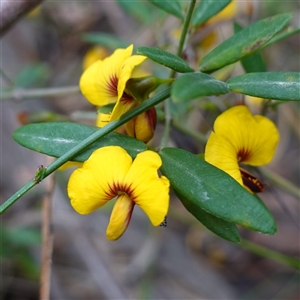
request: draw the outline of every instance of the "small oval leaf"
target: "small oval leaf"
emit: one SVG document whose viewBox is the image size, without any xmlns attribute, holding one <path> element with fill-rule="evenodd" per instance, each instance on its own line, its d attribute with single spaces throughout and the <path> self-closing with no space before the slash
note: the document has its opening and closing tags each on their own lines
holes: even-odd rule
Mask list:
<svg viewBox="0 0 300 300">
<path fill-rule="evenodd" d="M 151 3 L 164 11 L 173 15 L 177 17 L 182 20 L 184 19 L 183 12 L 182 14 L 182 9 L 179 2 L 175 0 L 168 1 L 154 0 L 147 0 Z"/>
<path fill-rule="evenodd" d="M 217 80 L 213 77 L 203 73 L 188 73 L 190 74 L 185 74 L 181 76 L 176 80 L 172 86 L 171 93 L 172 99 L 173 97 L 174 102 L 178 102 L 192 100 L 199 97 L 216 95 L 225 94 L 229 92 L 229 86 L 224 82 Z"/>
<path fill-rule="evenodd" d="M 68 122 L 52 122 L 50 123 L 39 123 L 26 125 L 17 129 L 13 134 L 13 137 L 16 142 L 25 147 L 40 153 L 55 157 L 59 157 L 67 152 L 100 128 L 81 124 Z M 123 147 L 133 158 L 140 152 L 147 150 L 147 146 L 142 142 L 127 136 L 114 132 L 112 132 L 96 142 L 72 159 L 74 161 L 82 162 L 88 159 L 93 151 L 99 148 L 112 145 Z"/>
<path fill-rule="evenodd" d="M 135 19 L 143 24 L 152 24 L 152 23 L 154 19 L 157 15 L 151 4 L 144 1 L 133 1 L 115 0 L 118 4 L 126 14 L 135 18 Z"/>
<path fill-rule="evenodd" d="M 261 55 L 260 51 L 258 51 L 254 53 L 241 59 L 241 63 L 246 73 L 259 72 L 266 72 L 266 67 Z M 242 30 L 243 28 L 242 26 L 235 22 L 234 25 L 234 33 L 236 33 Z"/>
<path fill-rule="evenodd" d="M 215 15 L 228 5 L 231 1 L 232 0 L 217 0 L 219 1 L 211 0 L 201 0 L 200 4 L 199 5 L 195 10 L 193 14 L 192 23 L 192 25 L 197 26 L 201 24 L 202 24 Z"/>
<path fill-rule="evenodd" d="M 300 72 L 258 72 L 256 73 L 250 73 L 230 78 L 227 83 L 231 91 L 252 96 L 269 99 L 288 101 L 300 101 Z"/>
<path fill-rule="evenodd" d="M 194 205 L 217 217 L 225 220 L 265 234 L 274 234 L 276 231 L 276 224 L 271 214 L 264 204 L 256 196 L 251 194 L 230 176 L 221 170 L 211 165 L 195 155 L 182 149 L 172 148 L 163 148 L 160 153 L 163 163 L 160 171 L 169 179 L 173 189 Z"/>
<path fill-rule="evenodd" d="M 240 242 L 240 237 L 239 232 L 235 224 L 216 217 L 213 215 L 208 213 L 199 207 L 195 205 L 184 197 L 178 193 L 176 193 L 177 196 L 183 204 L 188 211 L 207 228 L 217 235 L 225 239 L 236 243 Z"/>
<path fill-rule="evenodd" d="M 280 14 L 273 17 L 267 18 L 254 23 L 248 27 L 243 29 L 226 40 L 214 49 L 200 61 L 199 66 L 200 71 L 207 72 L 213 71 L 237 61 L 244 57 L 253 53 L 259 49 L 265 44 L 278 32 L 286 25 L 291 18 L 291 14 L 287 13 Z"/>
<path fill-rule="evenodd" d="M 194 70 L 181 58 L 171 53 L 165 51 L 158 48 L 148 47 L 140 47 L 138 48 L 137 49 L 137 54 L 140 54 L 146 56 L 150 59 L 177 72 L 182 73 L 194 72 Z"/>
<path fill-rule="evenodd" d="M 82 40 L 89 43 L 97 45 L 101 45 L 106 47 L 111 50 L 115 50 L 117 48 L 124 48 L 128 47 L 130 43 L 124 41 L 120 39 L 113 35 L 109 34 L 100 33 L 94 32 L 89 32 L 91 33 L 86 33 L 82 35 Z"/>
</svg>

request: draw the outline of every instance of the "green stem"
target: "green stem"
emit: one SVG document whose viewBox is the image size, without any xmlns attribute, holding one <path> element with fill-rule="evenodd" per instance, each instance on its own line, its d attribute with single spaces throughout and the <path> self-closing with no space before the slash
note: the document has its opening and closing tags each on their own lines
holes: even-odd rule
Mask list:
<svg viewBox="0 0 300 300">
<path fill-rule="evenodd" d="M 1 95 L 0 96 L 1 100 L 15 99 L 19 100 L 43 97 L 52 96 L 61 96 L 80 93 L 80 91 L 79 86 L 70 86 L 66 87 L 49 88 L 33 89 L 26 90 L 26 89 L 19 88 L 12 90 L 6 91 L 2 91 Z"/>
<path fill-rule="evenodd" d="M 80 152 L 88 147 L 93 143 L 113 131 L 133 118 L 170 97 L 170 87 L 165 90 L 144 102 L 130 111 L 125 114 L 118 120 L 112 122 L 108 124 L 91 135 L 69 151 L 60 157 L 47 167 L 45 171 L 38 181 L 35 176 L 18 191 L 5 202 L 1 205 L 0 210 L 0 215 L 6 210 L 13 204 L 23 195 L 27 192 L 41 180 L 47 177 L 65 163 L 70 160 Z"/>
<path fill-rule="evenodd" d="M 275 261 L 283 264 L 288 265 L 299 270 L 300 270 L 300 262 L 299 260 L 282 254 L 271 250 L 262 246 L 256 244 L 246 240 L 242 239 L 241 242 L 240 246 L 245 249 L 251 252 L 261 256 Z"/>
<path fill-rule="evenodd" d="M 188 8 L 186 17 L 184 21 L 180 39 L 179 44 L 177 51 L 177 56 L 181 56 L 185 42 L 185 41 L 189 27 L 193 12 L 196 2 L 196 0 L 191 0 Z"/>
<path fill-rule="evenodd" d="M 277 174 L 276 174 L 265 168 L 260 168 L 260 170 L 266 178 L 272 182 L 278 187 L 284 190 L 295 197 L 300 200 L 300 189 L 289 181 Z"/>
<path fill-rule="evenodd" d="M 191 0 L 189 4 L 186 16 L 184 21 L 180 39 L 176 54 L 177 56 L 181 56 L 185 42 L 190 23 L 193 12 L 196 2 L 196 0 Z M 165 110 L 165 126 L 161 141 L 159 148 L 163 148 L 166 146 L 170 132 L 172 118 L 171 113 L 171 99 L 167 99 L 164 104 Z M 177 71 L 172 70 L 170 74 L 171 79 L 175 78 L 176 72 Z"/>
</svg>

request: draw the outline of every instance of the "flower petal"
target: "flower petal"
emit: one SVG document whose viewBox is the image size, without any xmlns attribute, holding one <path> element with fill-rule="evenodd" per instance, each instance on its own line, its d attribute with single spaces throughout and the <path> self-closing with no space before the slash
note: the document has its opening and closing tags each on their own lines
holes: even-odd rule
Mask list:
<svg viewBox="0 0 300 300">
<path fill-rule="evenodd" d="M 106 48 L 100 46 L 96 46 L 91 48 L 86 52 L 86 53 L 83 59 L 83 70 L 85 70 L 89 67 L 95 62 L 99 60 L 103 60 L 104 58 L 108 56 L 108 52 Z"/>
<path fill-rule="evenodd" d="M 113 187 L 123 182 L 127 172 L 132 164 L 132 159 L 126 151 L 120 147 L 116 146 L 107 146 L 94 151 L 87 161 L 83 165 L 83 167 L 78 169 L 73 172 L 69 180 L 68 187 L 68 194 L 71 200 L 71 204 L 78 213 L 85 214 L 91 213 L 93 211 L 102 206 L 109 200 L 116 196 L 113 192 Z"/>
<path fill-rule="evenodd" d="M 247 164 L 254 166 L 258 166 L 263 165 L 269 163 L 272 159 L 274 155 L 277 145 L 279 141 L 279 133 L 274 123 L 270 120 L 264 116 L 256 115 L 254 118 L 257 128 L 256 134 L 260 135 L 259 136 L 259 140 L 256 135 L 256 142 L 254 147 L 252 151 L 253 155 L 247 160 L 242 163 Z M 254 141 L 254 135 L 253 138 Z"/>
<path fill-rule="evenodd" d="M 234 149 L 238 159 L 242 163 L 257 166 L 263 165 L 269 163 L 273 156 L 279 139 L 279 134 L 277 129 L 273 122 L 264 116 L 252 116 L 249 110 L 246 106 L 241 105 L 233 107 L 221 114 L 216 120 L 214 124 L 214 132 L 219 136 L 223 137 L 232 147 Z"/>
<path fill-rule="evenodd" d="M 118 49 L 110 56 L 106 58 L 102 61 L 100 60 L 91 65 L 82 75 L 80 81 L 80 88 L 85 97 L 89 100 L 88 101 L 95 105 L 101 106 L 117 102 L 119 93 L 119 79 L 121 75 L 124 62 L 129 58 L 132 52 L 133 46 L 131 44 L 128 48 L 124 49 Z"/>
<path fill-rule="evenodd" d="M 97 115 L 96 122 L 96 126 L 101 128 L 108 124 L 110 120 L 111 116 L 111 114 L 99 113 Z"/>
<path fill-rule="evenodd" d="M 135 101 L 132 97 L 132 99 L 123 99 L 123 98 L 119 100 L 118 101 L 114 107 L 110 117 L 109 122 L 111 122 L 120 119 L 120 117 L 131 109 L 135 103 Z"/>
<path fill-rule="evenodd" d="M 209 163 L 215 166 L 224 171 L 232 177 L 242 185 L 243 185 L 241 174 L 239 170 L 239 166 L 237 161 L 235 148 L 228 141 L 228 139 L 213 132 L 212 131 L 207 142 L 205 150 L 205 160 Z"/>
<path fill-rule="evenodd" d="M 278 130 L 272 121 L 263 116 L 253 116 L 246 106 L 241 105 L 230 108 L 219 116 L 214 123 L 214 132 L 212 132 L 208 140 L 205 151 L 205 160 L 215 166 L 226 172 L 243 185 L 238 163 L 249 164 L 247 165 L 258 166 L 266 164 L 270 162 L 274 154 L 279 138 Z"/>
<path fill-rule="evenodd" d="M 159 177 L 158 174 L 158 170 L 162 163 L 158 154 L 152 151 L 146 151 L 138 154 L 129 170 L 125 179 L 124 183 L 131 186 L 132 193 L 131 198 L 147 215 L 154 226 L 157 226 L 161 224 L 167 214 L 169 205 L 169 181 L 165 176 Z"/>
<path fill-rule="evenodd" d="M 120 238 L 128 227 L 131 217 L 135 203 L 131 200 L 127 194 L 121 194 L 117 199 L 112 212 L 110 219 L 109 224 L 106 231 L 106 235 L 109 240 L 116 240 Z"/>
<path fill-rule="evenodd" d="M 153 137 L 156 125 L 156 111 L 154 107 L 153 107 L 144 112 L 126 123 L 126 131 L 128 135 L 146 143 L 148 143 L 151 139 Z"/>
<path fill-rule="evenodd" d="M 126 86 L 127 81 L 129 80 L 132 74 L 134 68 L 138 65 L 142 63 L 147 57 L 140 55 L 134 55 L 129 57 L 122 63 L 118 84 L 118 100 L 121 99 L 122 96 Z"/>
</svg>

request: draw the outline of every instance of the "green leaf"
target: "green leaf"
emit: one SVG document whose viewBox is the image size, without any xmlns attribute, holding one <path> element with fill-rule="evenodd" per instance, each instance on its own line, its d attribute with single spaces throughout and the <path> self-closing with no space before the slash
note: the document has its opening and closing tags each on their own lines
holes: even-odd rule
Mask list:
<svg viewBox="0 0 300 300">
<path fill-rule="evenodd" d="M 60 157 L 90 135 L 100 128 L 69 122 L 52 123 L 31 124 L 18 128 L 13 134 L 13 139 L 21 145 L 34 151 L 56 157 Z M 114 132 L 112 132 L 93 144 L 85 150 L 72 159 L 72 161 L 82 162 L 88 159 L 93 151 L 99 148 L 112 145 L 123 147 L 133 158 L 140 152 L 147 150 L 147 146 L 142 142 L 130 137 Z"/>
<path fill-rule="evenodd" d="M 300 72 L 265 72 L 259 73 L 251 73 L 238 76 L 229 79 L 227 83 L 231 91 L 238 93 L 249 95 L 262 98 L 270 99 L 287 101 L 291 101 L 300 100 Z"/>
<path fill-rule="evenodd" d="M 140 47 L 138 48 L 137 49 L 137 54 L 140 54 L 146 56 L 150 59 L 160 64 L 176 71 L 180 73 L 184 73 L 193 72 L 195 71 L 181 58 L 171 53 L 165 51 L 158 48 L 148 47 Z"/>
<path fill-rule="evenodd" d="M 199 207 L 188 200 L 183 196 L 178 193 L 176 193 L 177 196 L 181 201 L 187 210 L 198 220 L 206 227 L 217 235 L 225 239 L 235 243 L 240 242 L 240 237 L 239 232 L 235 224 L 216 217 L 213 215 L 208 213 Z"/>
<path fill-rule="evenodd" d="M 153 7 L 149 3 L 141 1 L 137 1 L 117 0 L 118 5 L 128 14 L 130 15 L 140 22 L 143 23 L 149 24 L 153 22 L 154 18 Z"/>
<path fill-rule="evenodd" d="M 169 1 L 153 0 L 147 0 L 151 3 L 164 11 L 173 15 L 177 17 L 182 20 L 184 19 L 181 6 L 178 1 L 174 0 Z"/>
<path fill-rule="evenodd" d="M 164 148 L 159 152 L 163 163 L 160 171 L 169 179 L 171 184 L 175 191 L 181 195 L 194 205 L 217 217 L 225 220 L 265 234 L 274 234 L 276 231 L 276 224 L 271 214 L 264 204 L 255 196 L 250 193 L 231 177 L 224 172 L 206 162 L 195 155 L 182 149 L 172 148 Z"/>
<path fill-rule="evenodd" d="M 289 37 L 296 34 L 300 32 L 300 28 L 294 28 L 288 27 L 285 31 L 281 32 L 280 33 L 275 35 L 269 42 L 265 44 L 262 48 L 263 49 L 271 45 Z"/>
<path fill-rule="evenodd" d="M 48 66 L 46 64 L 42 63 L 34 63 L 27 66 L 21 70 L 14 80 L 15 85 L 18 87 L 27 88 L 25 87 L 38 86 L 43 86 L 46 82 L 48 79 L 50 75 L 50 70 Z"/>
<path fill-rule="evenodd" d="M 114 35 L 101 33 L 91 32 L 92 33 L 87 33 L 82 35 L 82 40 L 85 42 L 91 43 L 92 44 L 105 46 L 107 48 L 111 50 L 115 50 L 117 48 L 124 48 L 128 47 L 130 43 L 124 41 L 120 39 L 115 36 Z"/>
<path fill-rule="evenodd" d="M 111 113 L 115 105 L 116 104 L 108 104 L 103 106 L 102 106 L 97 109 L 97 112 L 100 113 L 107 114 Z"/>
<path fill-rule="evenodd" d="M 292 16 L 289 12 L 284 14 L 280 14 L 273 17 L 267 18 L 254 23 L 248 27 L 243 29 L 226 40 L 214 49 L 200 61 L 199 66 L 200 71 L 210 72 L 231 64 L 243 58 L 244 57 L 253 53 L 259 49 L 265 44 L 288 23 Z"/>
<path fill-rule="evenodd" d="M 197 26 L 205 22 L 209 19 L 215 15 L 228 5 L 231 1 L 232 0 L 217 0 L 219 1 L 211 0 L 201 0 L 200 4 L 198 6 L 195 10 L 193 14 L 192 23 L 192 25 Z"/>
<path fill-rule="evenodd" d="M 229 89 L 226 83 L 217 80 L 211 76 L 203 73 L 188 73 L 190 74 L 185 74 L 180 77 L 176 80 L 172 86 L 171 93 L 172 99 L 173 97 L 174 102 L 178 102 L 192 100 L 199 97 L 224 94 L 229 93 Z"/>
<path fill-rule="evenodd" d="M 254 52 L 254 53 L 241 59 L 241 63 L 246 73 L 259 72 L 266 72 L 266 67 L 261 55 L 262 54 L 258 51 L 259 52 Z M 242 26 L 237 23 L 234 23 L 234 33 L 236 33 L 242 30 L 243 28 Z"/>
</svg>

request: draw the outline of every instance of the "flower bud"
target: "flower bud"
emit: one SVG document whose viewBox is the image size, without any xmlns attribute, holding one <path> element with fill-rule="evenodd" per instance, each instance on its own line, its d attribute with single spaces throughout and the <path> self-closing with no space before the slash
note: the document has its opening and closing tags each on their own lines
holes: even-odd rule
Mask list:
<svg viewBox="0 0 300 300">
<path fill-rule="evenodd" d="M 156 125 L 156 111 L 154 107 L 150 108 L 150 109 L 134 118 L 128 122 L 126 124 L 126 131 L 128 135 L 146 143 L 149 142 L 152 137 L 153 137 Z"/>
</svg>

